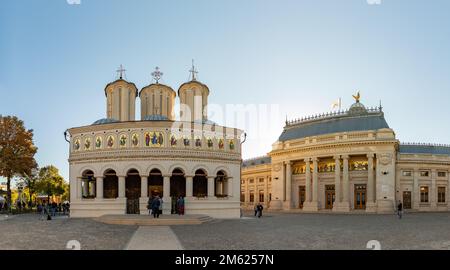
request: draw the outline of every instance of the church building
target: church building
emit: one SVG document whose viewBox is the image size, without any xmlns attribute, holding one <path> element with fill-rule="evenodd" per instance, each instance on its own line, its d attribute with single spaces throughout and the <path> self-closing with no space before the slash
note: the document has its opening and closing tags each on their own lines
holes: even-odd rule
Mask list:
<svg viewBox="0 0 450 270">
<path fill-rule="evenodd" d="M 70 181 L 71 217 L 97 217 L 108 214 L 148 214 L 147 205 L 150 196 L 161 196 L 163 201 L 163 214 L 177 213 L 176 202 L 179 197 L 185 197 L 185 214 L 202 214 L 217 218 L 240 218 L 240 200 L 241 136 L 242 130 L 218 125 L 208 119 L 207 108 L 210 88 L 196 79 L 197 72 L 193 66 L 191 72 L 191 80 L 181 85 L 176 93 L 170 86 L 159 83 L 162 74 L 157 67 L 152 74 L 154 82 L 139 90 L 135 84 L 123 78 L 124 69 L 120 67 L 118 79 L 106 85 L 104 90 L 106 99 L 106 118 L 100 119 L 89 125 L 71 128 L 67 131 L 70 138 Z M 180 100 L 180 120 L 175 119 L 174 107 L 177 96 Z M 136 99 L 140 99 L 141 113 L 139 121 L 135 118 Z"/>
</svg>

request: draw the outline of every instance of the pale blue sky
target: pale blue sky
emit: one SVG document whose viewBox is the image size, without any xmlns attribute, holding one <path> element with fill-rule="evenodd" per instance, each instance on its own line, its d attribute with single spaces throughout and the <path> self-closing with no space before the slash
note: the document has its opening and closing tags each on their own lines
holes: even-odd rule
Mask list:
<svg viewBox="0 0 450 270">
<path fill-rule="evenodd" d="M 369 5 L 366 0 L 295 0 L 289 1 L 245 0 L 190 0 L 168 1 L 132 0 L 82 0 L 80 5 L 69 5 L 66 0 L 43 0 L 39 1 L 3 0 L 0 9 L 0 114 L 17 116 L 25 121 L 27 128 L 35 129 L 35 142 L 39 149 L 37 159 L 41 167 L 52 163 L 60 168 L 64 177 L 68 177 L 68 146 L 62 135 L 66 128 L 90 124 L 105 115 L 104 85 L 115 79 L 115 70 L 122 63 L 128 71 L 126 77 L 140 88 L 150 83 L 150 73 L 157 64 L 164 73 L 162 82 L 176 88 L 188 78 L 191 59 L 195 58 L 200 80 L 211 88 L 210 102 L 220 104 L 280 104 L 280 120 L 260 132 L 249 132 L 249 142 L 243 145 L 244 158 L 265 154 L 281 132 L 285 115 L 291 118 L 328 111 L 333 100 L 342 96 L 345 108 L 352 103 L 351 94 L 360 89 L 364 105 L 377 105 L 382 99 L 387 120 L 401 141 L 449 143 L 450 90 L 450 0 L 381 0 L 381 5 Z"/>
</svg>

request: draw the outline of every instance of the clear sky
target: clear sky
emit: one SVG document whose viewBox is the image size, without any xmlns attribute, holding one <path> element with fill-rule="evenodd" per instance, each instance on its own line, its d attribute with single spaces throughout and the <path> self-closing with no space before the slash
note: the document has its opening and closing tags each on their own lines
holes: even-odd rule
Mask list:
<svg viewBox="0 0 450 270">
<path fill-rule="evenodd" d="M 262 114 L 258 121 L 259 128 L 247 128 L 248 140 L 243 147 L 243 158 L 267 154 L 281 132 L 286 115 L 291 118 L 329 111 L 331 102 L 342 96 L 344 109 L 353 103 L 351 95 L 360 89 L 363 103 L 368 106 L 376 106 L 382 100 L 387 121 L 402 142 L 450 143 L 450 15 L 450 0 L 381 0 L 379 4 L 368 4 L 376 0 L 238 0 L 168 0 L 162 1 L 140 0 L 81 0 L 80 5 L 68 5 L 77 0 L 3 0 L 0 9 L 0 114 L 17 116 L 25 121 L 26 127 L 34 129 L 35 143 L 39 148 L 37 159 L 41 167 L 52 163 L 60 168 L 64 177 L 68 177 L 68 146 L 63 137 L 64 129 L 90 124 L 106 115 L 104 86 L 115 79 L 115 70 L 122 63 L 127 70 L 127 78 L 141 88 L 151 82 L 150 74 L 157 65 L 164 73 L 162 82 L 176 89 L 188 79 L 191 59 L 195 59 L 200 81 L 208 85 L 211 91 L 209 102 L 216 104 L 274 104 L 280 109 L 271 116 Z"/>
</svg>

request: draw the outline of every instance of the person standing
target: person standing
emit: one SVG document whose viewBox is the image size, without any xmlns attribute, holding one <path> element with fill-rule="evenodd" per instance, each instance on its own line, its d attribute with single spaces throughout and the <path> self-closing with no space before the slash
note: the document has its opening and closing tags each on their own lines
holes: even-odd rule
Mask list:
<svg viewBox="0 0 450 270">
<path fill-rule="evenodd" d="M 400 220 L 402 218 L 403 210 L 403 206 L 401 201 L 400 200 L 397 206 L 397 213 Z"/>
<path fill-rule="evenodd" d="M 254 207 L 254 216 L 256 217 L 258 213 L 258 204 L 255 204 Z"/>
<path fill-rule="evenodd" d="M 184 215 L 185 205 L 184 199 L 181 195 L 179 200 L 178 207 L 178 211 L 179 215 Z"/>
<path fill-rule="evenodd" d="M 262 216 L 263 206 L 260 202 L 257 207 L 258 211 L 257 209 L 258 214 L 258 218 L 260 218 Z"/>
<path fill-rule="evenodd" d="M 158 196 L 157 199 L 158 197 L 159 203 L 159 209 L 158 212 L 159 210 L 159 215 L 162 215 L 163 203 L 163 202 L 162 198 Z"/>
<path fill-rule="evenodd" d="M 153 196 L 149 197 L 149 199 L 147 203 L 147 207 L 149 215 L 153 214 L 152 213 L 152 208 Z"/>
<path fill-rule="evenodd" d="M 160 202 L 158 198 L 158 196 L 157 196 L 153 199 L 152 204 L 152 211 L 154 218 L 159 218 L 159 210 Z"/>
</svg>

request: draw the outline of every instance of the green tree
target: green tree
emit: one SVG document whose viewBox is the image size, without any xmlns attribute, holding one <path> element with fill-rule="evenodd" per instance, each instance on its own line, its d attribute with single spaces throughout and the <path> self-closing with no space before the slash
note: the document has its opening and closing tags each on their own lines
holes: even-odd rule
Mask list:
<svg viewBox="0 0 450 270">
<path fill-rule="evenodd" d="M 31 174 L 32 169 L 38 167 L 34 158 L 38 148 L 33 143 L 33 129 L 26 130 L 23 122 L 14 116 L 0 116 L 0 176 L 7 178 L 7 198 L 9 209 L 11 209 L 12 200 L 11 195 L 11 180 L 16 176 L 23 176 L 27 174 Z"/>
<path fill-rule="evenodd" d="M 25 173 L 21 180 L 21 185 L 27 187 L 28 191 L 29 201 L 32 209 L 32 205 L 34 195 L 36 192 L 36 182 L 38 181 L 39 177 L 38 172 L 40 172 L 36 169 L 32 169 L 31 174 Z"/>
<path fill-rule="evenodd" d="M 48 202 L 50 202 L 50 196 L 56 195 L 57 196 L 61 196 L 65 192 L 67 184 L 64 180 L 64 178 L 59 174 L 59 170 L 53 165 L 49 165 L 40 169 L 38 178 L 35 184 L 35 188 L 36 192 L 47 194 Z"/>
</svg>

